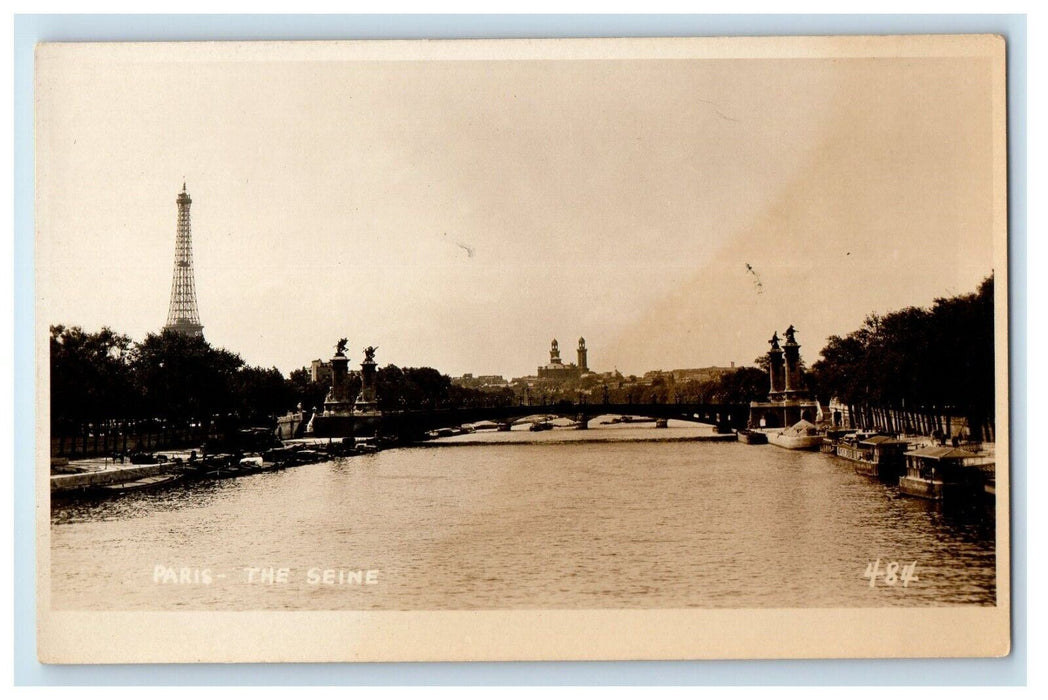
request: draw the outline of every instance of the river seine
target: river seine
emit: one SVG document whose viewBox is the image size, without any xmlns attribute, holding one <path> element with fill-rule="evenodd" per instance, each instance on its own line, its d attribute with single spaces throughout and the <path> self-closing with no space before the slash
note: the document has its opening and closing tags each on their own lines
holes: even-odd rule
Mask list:
<svg viewBox="0 0 1048 700">
<path fill-rule="evenodd" d="M 482 444 L 409 448 L 99 502 L 57 506 L 52 510 L 52 608 L 85 610 L 452 609 L 743 607 L 797 607 L 993 605 L 995 601 L 995 554 L 992 511 L 956 515 L 927 502 L 899 497 L 897 490 L 855 474 L 848 462 L 827 455 L 736 443 L 649 441 L 653 438 L 687 437 L 708 433 L 709 429 L 672 423 L 665 431 L 645 426 L 608 426 L 586 431 L 480 433 L 447 440 Z"/>
</svg>

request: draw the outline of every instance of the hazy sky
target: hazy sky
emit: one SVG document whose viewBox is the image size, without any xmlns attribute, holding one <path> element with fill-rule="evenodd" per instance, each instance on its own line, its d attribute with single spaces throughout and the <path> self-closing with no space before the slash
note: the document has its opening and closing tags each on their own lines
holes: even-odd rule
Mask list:
<svg viewBox="0 0 1048 700">
<path fill-rule="evenodd" d="M 377 345 L 379 364 L 431 365 L 446 373 L 524 375 L 546 361 L 553 336 L 571 361 L 578 336 L 586 336 L 592 368 L 627 372 L 752 362 L 773 332 L 795 324 L 805 360 L 814 362 L 828 335 L 850 333 L 868 313 L 930 303 L 937 296 L 971 291 L 994 268 L 991 205 L 991 63 L 981 58 L 439 61 L 144 60 L 142 56 L 58 51 L 41 57 L 38 87 L 38 288 L 47 322 L 113 328 L 140 339 L 166 321 L 176 232 L 176 197 L 184 178 L 191 196 L 196 285 L 205 338 L 255 364 L 290 370 L 331 355 L 337 338 L 348 336 L 351 360 L 358 362 L 364 345 Z"/>
</svg>

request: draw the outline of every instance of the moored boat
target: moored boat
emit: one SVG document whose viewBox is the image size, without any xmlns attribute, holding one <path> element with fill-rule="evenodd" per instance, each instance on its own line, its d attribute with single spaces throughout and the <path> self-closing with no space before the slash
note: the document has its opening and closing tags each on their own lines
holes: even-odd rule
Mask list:
<svg viewBox="0 0 1048 700">
<path fill-rule="evenodd" d="M 856 473 L 877 478 L 886 481 L 893 481 L 899 478 L 905 470 L 905 453 L 909 446 L 907 442 L 882 435 L 860 436 L 842 438 L 836 445 L 836 455 L 852 462 Z"/>
<path fill-rule="evenodd" d="M 738 441 L 746 444 L 757 445 L 768 444 L 768 438 L 766 434 L 757 430 L 741 430 L 737 432 Z"/>
<path fill-rule="evenodd" d="M 809 450 L 818 448 L 824 438 L 815 425 L 806 420 L 802 420 L 789 427 L 777 432 L 767 433 L 768 443 L 787 449 L 798 450 Z"/>
<path fill-rule="evenodd" d="M 960 498 L 970 498 L 984 493 L 987 480 L 993 477 L 994 461 L 992 456 L 982 455 L 957 447 L 936 446 L 917 449 L 905 454 L 906 472 L 899 480 L 899 491 L 903 495 L 939 501 L 950 501 Z"/>
</svg>

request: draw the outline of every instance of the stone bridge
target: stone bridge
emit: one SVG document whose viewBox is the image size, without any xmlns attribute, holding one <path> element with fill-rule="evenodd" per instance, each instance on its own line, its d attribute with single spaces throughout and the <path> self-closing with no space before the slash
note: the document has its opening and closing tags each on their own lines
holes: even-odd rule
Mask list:
<svg viewBox="0 0 1048 700">
<path fill-rule="evenodd" d="M 380 416 L 360 416 L 353 420 L 353 432 L 360 436 L 372 434 L 376 431 L 385 436 L 406 440 L 416 439 L 433 430 L 484 421 L 506 424 L 531 415 L 556 415 L 578 421 L 581 429 L 587 427 L 590 420 L 599 415 L 614 414 L 680 420 L 715 425 L 725 429 L 744 429 L 747 424 L 750 407 L 746 404 L 669 403 L 581 403 L 561 402 L 547 405 L 513 405 L 385 412 Z M 328 437 L 318 432 L 317 437 Z"/>
</svg>

